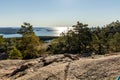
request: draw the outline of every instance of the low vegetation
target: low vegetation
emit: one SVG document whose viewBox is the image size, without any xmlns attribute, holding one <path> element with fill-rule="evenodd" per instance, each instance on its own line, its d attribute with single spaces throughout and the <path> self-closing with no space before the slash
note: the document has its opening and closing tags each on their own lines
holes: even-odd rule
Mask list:
<svg viewBox="0 0 120 80">
<path fill-rule="evenodd" d="M 16 47 L 12 49 L 9 53 L 9 59 L 22 59 L 22 54 Z"/>
</svg>

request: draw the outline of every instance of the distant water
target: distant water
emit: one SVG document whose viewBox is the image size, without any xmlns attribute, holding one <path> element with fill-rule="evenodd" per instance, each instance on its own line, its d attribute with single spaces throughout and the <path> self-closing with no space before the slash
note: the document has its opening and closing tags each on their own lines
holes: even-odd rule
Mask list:
<svg viewBox="0 0 120 80">
<path fill-rule="evenodd" d="M 4 38 L 8 38 L 17 37 L 21 37 L 23 36 L 19 34 L 0 34 L 1 35 L 3 35 Z"/>
<path fill-rule="evenodd" d="M 36 27 L 38 28 L 34 28 L 34 31 L 37 36 L 58 36 L 61 35 L 59 34 L 68 30 L 68 27 Z M 14 34 L 6 34 L 0 33 L 1 36 L 2 34 L 4 38 L 18 37 L 22 37 L 22 35 L 16 33 Z M 17 29 L 19 28 L 15 28 L 13 29 Z M 1 28 L 0 27 L 0 29 L 1 29 Z M 8 30 L 8 29 L 7 28 L 7 30 Z"/>
</svg>

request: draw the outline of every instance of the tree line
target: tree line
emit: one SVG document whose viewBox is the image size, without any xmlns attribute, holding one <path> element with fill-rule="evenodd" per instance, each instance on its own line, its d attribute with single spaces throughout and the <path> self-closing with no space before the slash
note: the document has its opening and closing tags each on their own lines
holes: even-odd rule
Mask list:
<svg viewBox="0 0 120 80">
<path fill-rule="evenodd" d="M 90 28 L 89 29 L 88 24 L 84 24 L 79 22 L 76 23 L 78 24 L 71 26 L 74 28 L 70 30 L 69 29 L 67 33 L 62 33 L 60 37 L 60 38 L 57 39 L 52 42 L 52 47 L 51 51 L 55 54 L 64 53 L 71 53 L 76 54 L 76 53 L 80 54 L 89 53 L 93 54 L 91 53 L 100 54 L 104 54 L 112 52 L 119 52 L 120 50 L 120 23 L 117 19 L 117 21 L 111 23 L 103 27 L 94 27 Z"/>
<path fill-rule="evenodd" d="M 47 51 L 51 52 L 49 53 L 58 54 L 70 53 L 75 54 L 91 54 L 93 53 L 102 55 L 105 54 L 112 52 L 120 52 L 120 23 L 118 20 L 116 21 L 104 26 L 105 27 L 95 27 L 89 28 L 87 24 L 80 23 L 78 20 L 77 24 L 72 26 L 73 28 L 73 29 L 66 31 L 68 32 L 62 33 L 60 35 L 60 37 L 52 40 L 48 50 Z M 41 53 L 45 53 L 45 49 L 44 52 L 41 52 L 41 46 L 42 42 L 39 37 L 37 37 L 33 31 L 33 27 L 30 23 L 26 23 L 26 21 L 21 27 L 18 32 L 18 33 L 23 35 L 22 36 L 21 38 L 16 38 L 8 39 L 8 38 L 6 39 L 1 36 L 0 37 L 0 53 L 6 53 L 8 54 L 8 58 L 13 59 L 29 59 L 39 57 Z"/>
</svg>

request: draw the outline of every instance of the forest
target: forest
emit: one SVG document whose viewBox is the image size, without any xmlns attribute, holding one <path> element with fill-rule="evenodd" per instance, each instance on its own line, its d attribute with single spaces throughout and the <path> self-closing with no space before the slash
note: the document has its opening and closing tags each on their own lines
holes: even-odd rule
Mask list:
<svg viewBox="0 0 120 80">
<path fill-rule="evenodd" d="M 88 24 L 85 24 L 78 21 L 77 24 L 73 25 L 73 29 L 67 30 L 68 31 L 64 33 L 64 32 L 60 34 L 60 37 L 53 39 L 47 46 L 43 48 L 44 45 L 49 43 L 47 43 L 43 41 L 37 36 L 35 34 L 33 31 L 33 26 L 29 23 L 23 23 L 17 33 L 21 34 L 23 36 L 20 38 L 10 38 L 12 39 L 7 38 L 3 38 L 3 36 L 0 36 L 0 58 L 2 55 L 3 59 L 30 59 L 39 57 L 43 55 L 65 54 L 65 53 L 72 54 L 78 54 L 82 56 L 83 55 L 87 56 L 91 56 L 93 53 L 97 55 L 103 55 L 118 52 L 120 52 L 120 23 L 117 19 L 117 21 L 113 22 L 102 27 L 101 26 L 93 27 L 88 27 Z"/>
</svg>

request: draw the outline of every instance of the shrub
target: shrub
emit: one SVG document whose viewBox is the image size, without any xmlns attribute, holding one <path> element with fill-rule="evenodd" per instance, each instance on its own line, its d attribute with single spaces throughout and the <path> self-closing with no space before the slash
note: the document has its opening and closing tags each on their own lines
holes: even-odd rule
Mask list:
<svg viewBox="0 0 120 80">
<path fill-rule="evenodd" d="M 22 59 L 22 55 L 20 51 L 15 47 L 9 52 L 9 59 Z"/>
</svg>

